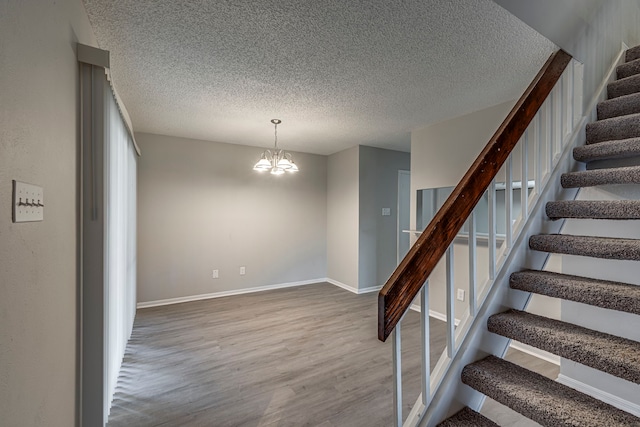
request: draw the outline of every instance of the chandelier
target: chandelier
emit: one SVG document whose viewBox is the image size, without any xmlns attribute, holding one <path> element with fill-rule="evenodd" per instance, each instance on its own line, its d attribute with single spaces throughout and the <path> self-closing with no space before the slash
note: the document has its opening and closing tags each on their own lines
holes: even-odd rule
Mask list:
<svg viewBox="0 0 640 427">
<path fill-rule="evenodd" d="M 270 171 L 271 174 L 276 175 L 281 175 L 287 172 L 293 173 L 299 170 L 292 159 L 291 154 L 277 147 L 277 127 L 282 121 L 278 119 L 272 119 L 270 122 L 274 124 L 275 130 L 275 146 L 273 151 L 268 149 L 263 152 L 260 159 L 253 168 L 253 170 L 260 172 Z"/>
</svg>

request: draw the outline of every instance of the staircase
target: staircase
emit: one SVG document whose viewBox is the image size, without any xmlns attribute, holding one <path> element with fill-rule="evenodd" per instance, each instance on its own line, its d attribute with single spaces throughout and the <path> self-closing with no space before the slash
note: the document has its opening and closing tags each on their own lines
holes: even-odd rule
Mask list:
<svg viewBox="0 0 640 427">
<path fill-rule="evenodd" d="M 489 356 L 464 367 L 461 377 L 463 383 L 544 426 L 640 426 L 640 418 L 495 356 Z M 490 332 L 530 345 L 640 385 L 640 343 L 612 335 L 517 310 L 509 310 L 489 317 L 487 327 Z M 617 67 L 617 80 L 607 85 L 608 99 L 597 105 L 598 120 L 586 126 L 586 146 L 577 147 L 573 152 L 575 160 L 587 163 L 640 157 L 640 46 L 627 50 L 624 64 Z M 640 315 L 640 286 L 622 283 L 534 270 L 514 273 L 510 279 L 510 288 L 614 310 Z M 537 251 L 618 260 L 640 260 L 640 240 L 631 239 L 552 234 L 532 236 L 529 240 L 530 248 Z M 550 219 L 573 218 L 631 220 L 640 219 L 640 201 L 633 200 L 615 201 L 558 201 L 547 203 L 546 214 Z M 563 174 L 561 184 L 565 189 L 614 184 L 640 184 L 640 165 L 586 170 Z M 439 424 L 443 426 L 497 426 L 494 422 L 467 407 Z"/>
</svg>

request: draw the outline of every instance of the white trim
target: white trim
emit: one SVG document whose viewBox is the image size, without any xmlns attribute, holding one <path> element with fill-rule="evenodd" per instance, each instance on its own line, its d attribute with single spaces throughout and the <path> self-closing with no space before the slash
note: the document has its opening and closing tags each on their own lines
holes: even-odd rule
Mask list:
<svg viewBox="0 0 640 427">
<path fill-rule="evenodd" d="M 261 286 L 236 290 L 224 291 L 212 293 L 165 299 L 138 303 L 136 308 L 147 308 L 195 301 L 207 299 L 219 298 L 229 296 L 265 291 L 285 288 L 322 283 L 329 280 L 325 278 L 318 278 L 309 280 L 270 285 Z"/>
<path fill-rule="evenodd" d="M 366 293 L 377 292 L 381 290 L 383 286 L 379 285 L 381 286 L 373 286 L 365 288 L 359 289 L 358 288 L 357 294 L 364 294 Z"/>
<path fill-rule="evenodd" d="M 556 381 L 561 384 L 565 385 L 595 398 L 631 414 L 637 417 L 640 417 L 640 405 L 628 401 L 610 393 L 601 390 L 590 385 L 586 384 L 562 374 L 560 374 Z"/>
<path fill-rule="evenodd" d="M 441 321 L 446 322 L 447 320 L 446 314 L 441 313 L 430 309 L 429 312 L 429 316 Z M 409 308 L 419 313 L 421 312 L 421 308 L 419 304 L 414 303 Z M 454 320 L 454 325 L 457 326 L 460 324 L 460 319 L 455 318 L 457 319 Z"/>
<path fill-rule="evenodd" d="M 346 290 L 355 294 L 361 294 L 379 291 L 382 287 L 381 285 L 368 287 L 367 288 L 357 289 L 351 286 L 330 278 L 322 279 L 329 283 Z"/>
<path fill-rule="evenodd" d="M 324 279 L 329 283 L 336 286 L 353 293 L 358 295 L 358 289 L 352 287 L 348 285 L 333 279 L 328 278 Z"/>
<path fill-rule="evenodd" d="M 512 340 L 510 346 L 510 348 L 514 349 L 538 358 L 548 362 L 559 366 L 561 358 L 558 356 L 546 351 Z"/>
</svg>

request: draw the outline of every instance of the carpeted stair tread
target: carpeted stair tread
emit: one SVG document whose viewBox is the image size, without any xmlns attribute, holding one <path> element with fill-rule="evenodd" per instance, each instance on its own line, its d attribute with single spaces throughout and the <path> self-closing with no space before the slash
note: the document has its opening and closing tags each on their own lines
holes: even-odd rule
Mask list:
<svg viewBox="0 0 640 427">
<path fill-rule="evenodd" d="M 609 99 L 638 92 L 640 92 L 640 75 L 633 75 L 628 77 L 616 80 L 612 82 L 607 85 L 607 94 Z"/>
<path fill-rule="evenodd" d="M 562 234 L 544 234 L 530 236 L 529 243 L 530 248 L 539 251 L 571 255 L 586 256 L 597 258 L 617 260 L 640 260 L 640 240 L 632 239 L 601 237 L 568 235 Z"/>
<path fill-rule="evenodd" d="M 569 218 L 598 219 L 633 220 L 640 219 L 640 200 L 572 200 L 565 201 L 554 201 L 546 203 L 546 215 L 551 219 Z"/>
<path fill-rule="evenodd" d="M 632 114 L 600 120 L 587 124 L 586 129 L 586 144 L 592 144 L 605 141 L 626 139 L 629 138 L 640 137 L 640 113 L 636 114 Z"/>
<path fill-rule="evenodd" d="M 636 60 L 629 61 L 623 64 L 619 65 L 616 69 L 616 73 L 617 79 L 625 78 L 636 74 L 640 74 L 640 59 L 634 59 Z"/>
<path fill-rule="evenodd" d="M 597 106 L 597 114 L 598 120 L 602 120 L 614 117 L 640 113 L 640 93 L 635 93 L 599 102 Z"/>
<path fill-rule="evenodd" d="M 437 427 L 498 427 L 500 426 L 489 419 L 467 407 L 466 407 L 437 425 Z"/>
<path fill-rule="evenodd" d="M 510 310 L 505 312 L 493 315 L 488 320 L 487 325 L 489 331 L 568 359 L 640 385 L 640 342 L 634 341 L 564 322 L 528 313 L 523 311 Z"/>
<path fill-rule="evenodd" d="M 600 143 L 575 147 L 573 151 L 573 156 L 575 160 L 586 163 L 597 160 L 614 159 L 633 157 L 640 155 L 640 137 L 626 139 L 600 142 Z"/>
<path fill-rule="evenodd" d="M 544 426 L 555 427 L 577 426 L 586 427 L 609 426 L 640 426 L 640 419 L 630 414 L 536 373 L 494 356 L 489 356 L 481 360 L 466 366 L 461 373 L 462 381 L 476 390 L 509 407 L 530 419 Z"/>
<path fill-rule="evenodd" d="M 574 188 L 595 186 L 600 185 L 623 184 L 640 184 L 640 166 L 628 166 L 615 168 L 597 169 L 565 173 L 561 175 L 561 185 L 565 188 Z"/>
<path fill-rule="evenodd" d="M 640 315 L 640 286 L 624 283 L 544 271 L 527 270 L 514 273 L 510 276 L 510 288 L 581 303 L 608 309 Z"/>
<path fill-rule="evenodd" d="M 627 50 L 625 54 L 625 61 L 628 62 L 638 59 L 640 59 L 640 45 L 634 47 Z"/>
</svg>

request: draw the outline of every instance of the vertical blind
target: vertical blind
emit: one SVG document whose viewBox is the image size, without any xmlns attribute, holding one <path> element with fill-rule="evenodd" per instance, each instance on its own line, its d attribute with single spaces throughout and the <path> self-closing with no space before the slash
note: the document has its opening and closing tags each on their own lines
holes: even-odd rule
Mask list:
<svg viewBox="0 0 640 427">
<path fill-rule="evenodd" d="M 107 421 L 127 343 L 132 331 L 136 307 L 136 198 L 137 148 L 128 116 L 111 83 L 108 74 L 109 60 L 107 51 L 78 44 L 78 59 L 80 63 L 81 159 L 81 243 L 80 328 L 79 419 L 82 426 L 104 426 Z"/>
<path fill-rule="evenodd" d="M 105 382 L 106 386 L 105 407 L 110 408 L 126 346 L 132 330 L 136 307 L 136 155 L 133 142 L 122 117 L 110 86 L 105 84 L 105 105 L 104 112 L 105 128 L 105 187 L 104 191 L 105 203 L 105 294 L 106 302 L 105 313 L 106 363 Z"/>
</svg>

